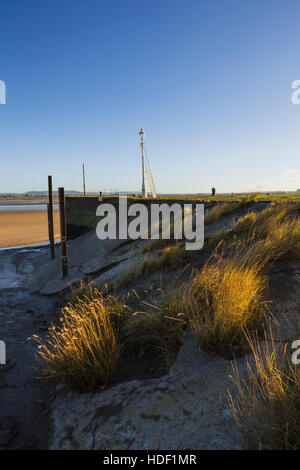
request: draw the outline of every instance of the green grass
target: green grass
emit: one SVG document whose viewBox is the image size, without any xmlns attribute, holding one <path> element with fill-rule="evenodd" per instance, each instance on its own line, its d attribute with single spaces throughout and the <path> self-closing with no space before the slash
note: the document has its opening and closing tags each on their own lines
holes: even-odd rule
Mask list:
<svg viewBox="0 0 300 470">
<path fill-rule="evenodd" d="M 229 194 L 231 195 L 223 194 L 218 194 L 215 196 L 199 194 L 186 194 L 162 195 L 157 199 L 168 199 L 187 200 L 191 200 L 207 202 L 238 202 L 248 197 L 252 197 L 253 193 L 248 194 Z M 295 193 L 279 194 L 266 194 L 254 193 L 257 201 L 274 200 L 294 200 L 300 199 L 300 192 Z"/>
</svg>

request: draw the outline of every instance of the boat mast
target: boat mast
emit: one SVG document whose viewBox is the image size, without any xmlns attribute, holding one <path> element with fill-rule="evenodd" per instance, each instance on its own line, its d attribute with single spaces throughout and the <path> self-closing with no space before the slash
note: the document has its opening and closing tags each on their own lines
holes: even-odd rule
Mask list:
<svg viewBox="0 0 300 470">
<path fill-rule="evenodd" d="M 145 133 L 141 127 L 141 129 L 139 133 L 141 141 L 141 145 L 142 161 L 142 195 L 143 197 L 147 197 L 147 191 L 145 175 L 145 168 L 144 149 L 144 139 Z"/>
</svg>

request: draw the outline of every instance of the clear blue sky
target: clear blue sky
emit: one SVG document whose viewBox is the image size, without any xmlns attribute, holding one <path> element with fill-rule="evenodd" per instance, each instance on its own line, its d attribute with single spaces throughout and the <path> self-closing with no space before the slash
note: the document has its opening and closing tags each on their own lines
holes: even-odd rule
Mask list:
<svg viewBox="0 0 300 470">
<path fill-rule="evenodd" d="M 208 192 L 213 185 L 220 192 L 258 190 L 294 190 L 300 187 L 300 107 L 291 103 L 291 82 L 300 78 L 300 0 L 154 0 L 148 1 L 121 0 L 0 0 L 0 79 L 7 83 L 7 105 L 0 105 L 0 192 L 17 192 L 47 189 L 47 174 L 53 174 L 55 187 L 61 185 L 68 189 L 81 189 L 81 162 L 86 163 L 87 191 L 116 188 L 123 190 L 139 190 L 141 185 L 138 132 L 141 125 L 146 131 L 146 144 L 153 176 L 159 192 Z"/>
</svg>

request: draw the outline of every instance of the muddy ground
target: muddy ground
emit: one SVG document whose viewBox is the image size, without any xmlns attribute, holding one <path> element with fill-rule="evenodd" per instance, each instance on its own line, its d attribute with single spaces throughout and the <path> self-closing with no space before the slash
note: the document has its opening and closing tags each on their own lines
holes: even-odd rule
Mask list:
<svg viewBox="0 0 300 470">
<path fill-rule="evenodd" d="M 35 357 L 38 344 L 31 339 L 33 335 L 45 336 L 51 323 L 56 321 L 61 307 L 65 300 L 65 292 L 80 279 L 93 278 L 99 282 L 122 274 L 122 268 L 130 259 L 139 263 L 139 245 L 119 243 L 100 243 L 93 231 L 69 243 L 70 271 L 69 277 L 62 281 L 60 272 L 61 266 L 58 246 L 56 259 L 51 261 L 48 248 L 10 250 L 0 251 L 0 340 L 5 341 L 7 350 L 7 365 L 0 365 L 0 449 L 47 449 L 49 440 L 48 403 L 48 388 L 38 378 L 38 363 Z M 275 265 L 271 270 L 270 293 L 273 303 L 270 307 L 278 322 L 276 333 L 277 339 L 285 341 L 299 334 L 299 316 L 300 306 L 299 287 L 300 265 L 298 261 Z M 175 280 L 176 272 L 165 272 L 148 275 L 136 280 L 131 287 L 141 296 L 152 285 L 154 289 L 164 288 Z M 223 228 L 230 230 L 235 219 L 254 207 L 252 206 L 229 216 L 208 227 L 205 233 L 210 235 Z M 194 267 L 199 269 L 209 254 L 202 250 L 195 258 Z M 182 282 L 187 279 L 193 266 L 182 272 L 178 282 Z M 266 204 L 256 204 L 254 210 L 262 210 Z M 126 294 L 128 289 L 120 289 L 119 295 Z"/>
<path fill-rule="evenodd" d="M 6 342 L 6 365 L 0 365 L 0 449 L 47 449 L 48 443 L 47 397 L 45 386 L 36 378 L 38 365 L 35 358 L 37 343 L 29 338 L 34 334 L 44 336 L 51 322 L 56 319 L 59 309 L 59 295 L 46 297 L 36 293 L 30 293 L 28 287 L 30 283 L 33 269 L 32 264 L 33 260 L 43 261 L 49 257 L 47 248 L 33 250 L 5 250 L 0 252 L 0 339 Z"/>
</svg>

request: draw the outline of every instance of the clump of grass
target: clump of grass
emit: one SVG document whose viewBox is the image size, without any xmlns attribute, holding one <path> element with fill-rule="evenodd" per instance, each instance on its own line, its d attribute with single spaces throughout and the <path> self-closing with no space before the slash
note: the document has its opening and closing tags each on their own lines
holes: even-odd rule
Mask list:
<svg viewBox="0 0 300 470">
<path fill-rule="evenodd" d="M 205 224 L 208 225 L 214 223 L 220 219 L 222 217 L 231 213 L 235 210 L 238 209 L 240 204 L 235 202 L 231 203 L 225 203 L 227 202 L 223 203 L 217 203 L 205 216 Z"/>
<path fill-rule="evenodd" d="M 51 326 L 46 341 L 34 334 L 34 338 L 39 344 L 39 351 L 38 356 L 42 366 L 42 378 L 58 383 L 63 383 L 79 391 L 95 391 L 100 388 L 106 387 L 120 380 L 126 379 L 127 375 L 132 378 L 131 368 L 137 367 L 139 374 L 141 369 L 145 372 L 149 363 L 155 370 L 155 374 L 165 373 L 169 368 L 178 353 L 184 322 L 171 308 L 171 297 L 165 298 L 158 304 L 147 304 L 147 311 L 134 313 L 124 300 L 108 295 L 104 298 L 103 293 L 93 286 L 91 291 L 84 285 L 84 290 L 62 309 L 60 324 Z M 140 360 L 141 352 L 143 357 L 142 366 Z M 130 303 L 130 294 L 126 298 Z"/>
<path fill-rule="evenodd" d="M 241 232 L 248 231 L 255 226 L 257 220 L 258 214 L 252 211 L 250 212 L 244 216 L 239 218 L 237 222 L 235 223 L 233 231 L 237 232 Z"/>
<path fill-rule="evenodd" d="M 220 230 L 214 234 L 209 236 L 205 239 L 205 245 L 209 247 L 216 245 L 225 240 L 232 235 L 227 231 L 223 229 L 221 230 Z"/>
<path fill-rule="evenodd" d="M 290 205 L 284 204 L 272 204 L 261 212 L 257 213 L 253 212 L 250 212 L 243 217 L 239 218 L 233 229 L 235 232 L 239 232 L 250 231 L 259 233 L 262 238 L 268 234 L 268 232 L 290 216 L 294 209 L 294 207 Z"/>
<path fill-rule="evenodd" d="M 57 326 L 53 325 L 49 330 L 49 335 L 45 342 L 35 335 L 35 339 L 39 342 L 39 358 L 42 364 L 43 376 L 55 382 L 62 382 L 70 385 L 78 390 L 94 390 L 101 386 L 105 386 L 114 380 L 120 361 L 122 346 L 119 335 L 120 325 L 126 310 L 126 306 L 114 297 L 104 299 L 100 291 L 93 290 L 93 298 L 78 299 L 74 302 L 66 305 L 62 310 L 61 324 Z"/>
<path fill-rule="evenodd" d="M 142 268 L 142 264 L 138 264 L 140 265 L 134 266 L 124 271 L 121 278 L 115 283 L 115 287 L 116 289 L 120 288 L 124 288 L 130 286 L 134 281 L 138 279 L 143 275 Z"/>
<path fill-rule="evenodd" d="M 144 262 L 143 272 L 151 272 L 155 270 L 174 269 L 181 266 L 184 261 L 188 259 L 189 253 L 185 249 L 184 244 L 175 244 L 177 245 L 167 247 L 159 252 L 157 258 L 153 258 L 145 259 Z"/>
<path fill-rule="evenodd" d="M 298 260 L 300 256 L 300 218 L 294 216 L 298 206 L 286 205 L 274 205 L 257 214 L 252 212 L 238 220 L 233 230 L 233 235 L 237 234 L 239 237 L 244 236 L 244 242 L 249 244 L 254 238 L 256 241 L 255 253 L 261 258 L 267 259 L 268 262 L 276 260 L 293 258 Z"/>
<path fill-rule="evenodd" d="M 236 385 L 237 394 L 229 395 L 231 404 L 236 422 L 246 444 L 249 448 L 280 450 L 300 450 L 300 369 L 288 362 L 286 346 L 275 347 L 273 337 L 269 341 L 265 333 L 265 343 L 260 343 L 257 338 L 252 340 L 248 338 L 254 359 L 251 363 L 247 361 L 248 378 L 242 379 L 236 365 L 233 379 Z"/>
<path fill-rule="evenodd" d="M 277 260 L 300 259 L 300 219 L 292 219 L 290 220 L 284 221 L 270 228 L 269 232 L 267 234 L 265 239 L 258 240 L 256 244 L 255 250 L 258 256 L 268 259 L 268 262 Z"/>
<path fill-rule="evenodd" d="M 188 321 L 197 338 L 199 346 L 204 349 L 216 351 L 229 358 L 244 351 L 246 345 L 244 331 L 254 331 L 262 327 L 264 320 L 266 279 L 262 274 L 262 267 L 256 258 L 251 258 L 251 251 L 245 254 L 236 250 L 229 253 L 219 255 L 215 253 L 206 263 L 201 271 L 195 273 L 188 285 L 184 287 L 182 295 L 182 310 L 186 315 Z"/>
<path fill-rule="evenodd" d="M 169 231 L 168 238 L 162 238 L 163 225 L 162 220 L 159 221 L 159 225 L 158 230 L 159 234 L 159 238 L 155 239 L 150 239 L 150 240 L 143 249 L 142 252 L 147 252 L 160 249 L 180 243 L 178 238 L 175 238 L 176 234 L 175 235 L 174 220 L 174 216 L 172 213 L 170 217 Z M 181 229 L 183 235 L 184 232 L 184 214 L 182 214 L 182 224 Z M 151 228 L 150 226 L 148 233 L 149 239 L 151 236 Z"/>
<path fill-rule="evenodd" d="M 141 269 L 142 274 L 150 273 L 154 271 L 159 271 L 170 270 L 178 268 L 182 266 L 190 260 L 192 256 L 191 252 L 186 250 L 184 244 L 177 244 L 175 245 L 166 247 L 166 248 L 158 252 L 158 256 L 154 257 L 145 257 Z"/>
<path fill-rule="evenodd" d="M 94 299 L 95 298 L 99 297 L 99 292 L 100 292 L 98 288 L 93 282 L 89 283 L 85 282 L 86 281 L 81 281 L 79 287 L 73 289 L 68 300 L 68 303 L 73 306 L 77 304 L 79 301 L 86 300 L 90 301 Z"/>
<path fill-rule="evenodd" d="M 165 314 L 162 308 L 157 308 L 155 311 L 135 313 L 127 323 L 124 333 L 127 347 L 132 348 L 136 348 L 144 354 L 154 354 L 156 358 L 159 362 L 156 365 L 157 368 L 162 368 L 168 370 L 176 358 L 181 342 L 181 338 L 185 324 L 184 320 L 174 314 L 170 315 Z M 153 309 L 153 306 L 148 306 L 148 309 Z"/>
<path fill-rule="evenodd" d="M 205 224 L 208 225 L 217 222 L 220 218 L 225 216 L 239 209 L 247 206 L 252 203 L 257 202 L 258 196 L 257 194 L 253 194 L 242 198 L 244 199 L 238 202 L 231 202 L 217 203 L 205 216 Z"/>
<path fill-rule="evenodd" d="M 259 198 L 259 194 L 258 193 L 254 193 L 243 197 L 240 203 L 240 205 L 241 207 L 246 206 L 250 204 L 255 203 L 257 202 Z"/>
<path fill-rule="evenodd" d="M 158 239 L 154 239 L 150 241 L 147 245 L 142 251 L 143 253 L 155 250 L 162 249 L 169 246 L 174 244 L 178 244 L 178 240 L 172 239 L 164 239 L 160 238 Z"/>
<path fill-rule="evenodd" d="M 162 297 L 159 303 L 159 308 L 163 311 L 165 315 L 173 317 L 175 315 L 179 315 L 182 320 L 183 318 L 181 308 L 181 289 L 177 288 L 173 286 L 174 287 L 169 286 L 167 290 L 162 292 Z M 173 282 L 178 282 L 178 278 L 173 280 Z"/>
<path fill-rule="evenodd" d="M 124 332 L 125 342 L 127 346 L 137 348 L 144 353 L 154 355 L 158 361 L 155 365 L 156 368 L 163 369 L 167 372 L 177 356 L 181 342 L 181 338 L 186 325 L 185 320 L 180 312 L 180 289 L 175 288 L 173 283 L 165 289 L 161 288 L 156 291 L 155 296 L 152 290 L 148 291 L 149 301 L 141 301 L 146 311 L 138 312 L 132 315 L 126 325 Z"/>
<path fill-rule="evenodd" d="M 231 235 L 232 244 L 241 244 L 241 240 L 245 246 L 250 245 L 254 245 L 253 250 L 254 255 L 262 260 L 266 264 L 274 261 L 300 258 L 300 220 L 297 216 L 298 205 L 277 204 L 269 207 L 260 213 L 257 214 L 252 212 L 241 218 L 236 224 Z"/>
<path fill-rule="evenodd" d="M 190 261 L 191 257 L 191 252 L 187 251 L 182 243 L 171 246 L 168 246 L 157 253 L 157 256 L 148 256 L 147 254 L 141 264 L 125 271 L 122 277 L 117 284 L 118 287 L 127 287 L 142 276 L 156 271 L 162 271 L 179 268 Z"/>
</svg>

